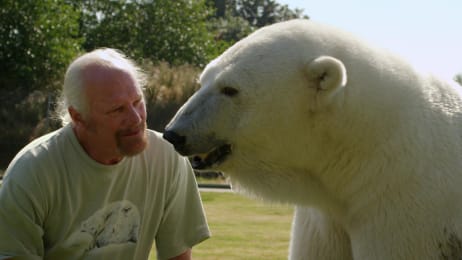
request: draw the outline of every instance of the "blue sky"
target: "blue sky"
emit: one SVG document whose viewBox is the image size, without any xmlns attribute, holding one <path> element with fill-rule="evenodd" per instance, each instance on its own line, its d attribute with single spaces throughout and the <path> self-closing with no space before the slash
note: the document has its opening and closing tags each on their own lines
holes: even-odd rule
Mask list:
<svg viewBox="0 0 462 260">
<path fill-rule="evenodd" d="M 304 9 L 304 13 L 316 21 L 326 23 L 353 33 L 376 46 L 387 49 L 401 56 L 418 68 L 438 75 L 447 79 L 452 79 L 456 73 L 462 73 L 462 0 L 372 0 L 368 1 L 362 0 L 276 0 L 281 4 L 288 4 L 291 9 L 298 8 Z"/>
</svg>

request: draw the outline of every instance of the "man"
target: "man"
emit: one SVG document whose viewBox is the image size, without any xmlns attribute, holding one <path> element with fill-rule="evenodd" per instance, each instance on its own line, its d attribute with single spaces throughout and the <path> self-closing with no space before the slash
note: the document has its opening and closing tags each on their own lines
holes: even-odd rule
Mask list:
<svg viewBox="0 0 462 260">
<path fill-rule="evenodd" d="M 0 193 L 0 258 L 43 259 L 147 259 L 154 240 L 156 245 L 158 259 L 191 259 L 191 247 L 209 237 L 209 232 L 193 173 L 187 159 L 176 154 L 171 146 L 164 141 L 158 133 L 146 129 L 146 110 L 142 88 L 144 82 L 143 75 L 135 65 L 121 53 L 112 49 L 98 49 L 76 59 L 69 67 L 65 76 L 63 91 L 63 101 L 68 123 L 58 130 L 37 139 L 21 150 L 8 167 Z"/>
</svg>

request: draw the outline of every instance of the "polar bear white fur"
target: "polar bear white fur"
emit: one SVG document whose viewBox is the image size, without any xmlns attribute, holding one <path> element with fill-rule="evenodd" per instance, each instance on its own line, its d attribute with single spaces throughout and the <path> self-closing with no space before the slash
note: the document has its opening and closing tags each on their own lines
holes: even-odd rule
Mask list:
<svg viewBox="0 0 462 260">
<path fill-rule="evenodd" d="M 462 259 L 462 97 L 460 87 L 420 73 L 401 59 L 382 50 L 372 47 L 349 34 L 328 26 L 305 20 L 293 20 L 272 25 L 258 30 L 230 48 L 206 67 L 200 78 L 201 87 L 178 112 L 166 128 L 164 135 L 182 155 L 194 156 L 193 166 L 198 169 L 224 171 L 233 183 L 249 193 L 275 201 L 292 203 L 297 206 L 293 225 L 289 258 L 295 259 Z"/>
</svg>

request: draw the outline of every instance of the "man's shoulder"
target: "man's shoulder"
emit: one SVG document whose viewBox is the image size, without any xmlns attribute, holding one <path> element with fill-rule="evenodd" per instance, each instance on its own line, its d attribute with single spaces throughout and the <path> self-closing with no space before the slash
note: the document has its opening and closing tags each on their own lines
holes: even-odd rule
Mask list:
<svg viewBox="0 0 462 260">
<path fill-rule="evenodd" d="M 19 151 L 10 163 L 5 174 L 8 175 L 12 172 L 31 172 L 31 170 L 36 171 L 44 167 L 40 165 L 45 165 L 50 159 L 50 153 L 60 153 L 59 148 L 57 147 L 62 138 L 63 133 L 63 129 L 61 128 L 37 138 L 29 143 Z"/>
<path fill-rule="evenodd" d="M 59 129 L 39 137 L 35 139 L 28 144 L 19 151 L 15 158 L 15 159 L 20 158 L 25 156 L 28 157 L 28 156 L 33 157 L 37 157 L 41 155 L 45 152 L 48 152 L 65 139 L 62 138 L 66 131 L 63 127 Z"/>
</svg>

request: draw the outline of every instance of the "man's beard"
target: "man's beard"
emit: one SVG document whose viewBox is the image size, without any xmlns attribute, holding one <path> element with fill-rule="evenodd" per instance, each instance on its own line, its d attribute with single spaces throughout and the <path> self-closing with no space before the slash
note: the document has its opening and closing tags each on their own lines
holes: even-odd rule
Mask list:
<svg viewBox="0 0 462 260">
<path fill-rule="evenodd" d="M 132 156 L 136 155 L 140 153 L 147 147 L 148 143 L 148 139 L 146 133 L 146 122 L 142 122 L 139 126 L 130 128 L 131 129 L 126 129 L 120 130 L 116 132 L 116 137 L 117 147 L 120 153 L 125 156 Z M 127 134 L 131 132 L 137 131 L 141 129 L 143 133 L 141 136 L 131 137 L 126 137 Z"/>
</svg>

